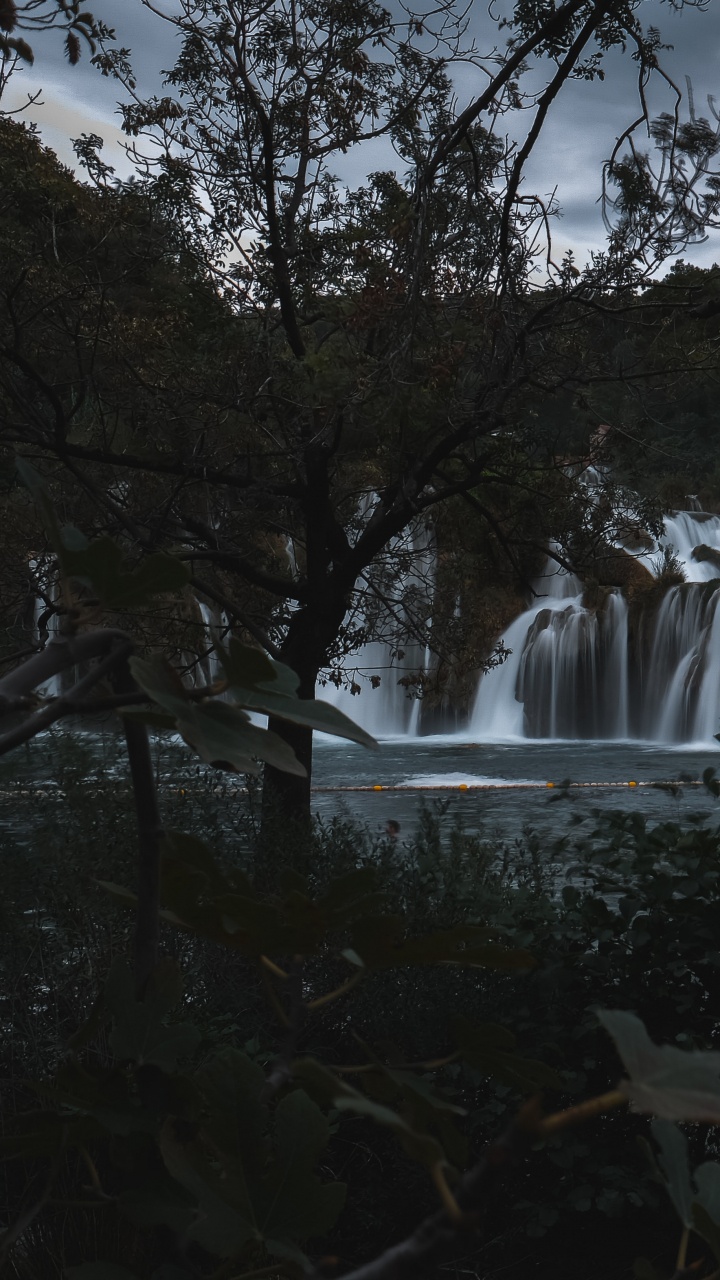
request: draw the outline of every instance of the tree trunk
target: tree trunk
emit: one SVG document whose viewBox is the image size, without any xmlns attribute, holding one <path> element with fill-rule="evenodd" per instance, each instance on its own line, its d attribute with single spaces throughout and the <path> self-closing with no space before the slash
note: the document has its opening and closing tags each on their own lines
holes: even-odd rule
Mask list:
<svg viewBox="0 0 720 1280">
<path fill-rule="evenodd" d="M 302 777 L 284 772 L 269 765 L 265 765 L 262 796 L 262 842 L 265 849 L 287 849 L 292 846 L 305 843 L 311 827 L 312 730 L 299 725 L 294 725 L 270 717 L 268 727 L 286 742 L 306 769 L 306 776 Z"/>
<path fill-rule="evenodd" d="M 265 765 L 262 800 L 262 842 L 266 848 L 307 840 L 311 824 L 311 796 L 313 739 L 312 730 L 270 717 L 268 727 L 279 735 L 293 750 L 306 771 L 306 776 L 301 777 L 283 772 L 271 766 Z M 281 660 L 293 669 L 299 678 L 298 696 L 303 699 L 314 699 L 318 674 L 326 662 L 329 649 L 338 636 L 346 610 L 346 592 L 332 591 L 326 581 L 320 600 L 296 613 L 293 617 L 280 653 Z"/>
<path fill-rule="evenodd" d="M 311 729 L 271 717 L 267 726 L 289 745 L 307 772 L 304 777 L 288 773 L 269 765 L 265 765 L 262 798 L 262 842 L 265 849 L 290 846 L 306 841 L 311 826 L 311 793 L 313 738 Z M 281 658 L 299 677 L 298 697 L 305 699 L 314 699 L 319 664 L 309 654 L 313 628 L 312 619 L 306 615 L 294 618 L 281 651 Z"/>
</svg>

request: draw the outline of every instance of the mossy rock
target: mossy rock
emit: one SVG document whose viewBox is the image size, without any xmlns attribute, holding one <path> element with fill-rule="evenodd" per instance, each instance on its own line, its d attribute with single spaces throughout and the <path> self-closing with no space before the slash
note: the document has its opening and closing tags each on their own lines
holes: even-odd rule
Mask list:
<svg viewBox="0 0 720 1280">
<path fill-rule="evenodd" d="M 591 576 L 600 587 L 616 587 L 621 589 L 626 599 L 631 600 L 636 596 L 652 589 L 655 585 L 654 577 L 643 563 L 622 549 L 608 548 L 606 552 L 594 558 L 589 566 Z"/>
</svg>

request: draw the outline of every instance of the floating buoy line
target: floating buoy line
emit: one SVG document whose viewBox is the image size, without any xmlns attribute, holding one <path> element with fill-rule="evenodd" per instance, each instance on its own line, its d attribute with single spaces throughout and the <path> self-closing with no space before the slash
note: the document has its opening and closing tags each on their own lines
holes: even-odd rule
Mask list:
<svg viewBox="0 0 720 1280">
<path fill-rule="evenodd" d="M 699 788 L 705 785 L 701 780 L 629 781 L 544 782 L 538 781 L 494 783 L 444 783 L 410 784 L 400 783 L 341 785 L 312 785 L 310 791 L 314 793 L 373 793 L 454 792 L 540 790 L 556 790 L 561 793 L 571 790 L 586 789 L 637 789 L 641 788 L 674 791 L 687 788 Z M 0 789 L 0 799 L 5 798 L 31 795 L 37 798 L 66 799 L 66 793 L 55 788 L 47 789 L 41 785 L 37 788 Z M 233 796 L 245 793 L 247 789 L 243 786 L 221 785 L 214 787 L 214 792 Z M 166 792 L 175 792 L 182 796 L 194 794 L 193 789 L 187 787 L 161 788 Z"/>
</svg>

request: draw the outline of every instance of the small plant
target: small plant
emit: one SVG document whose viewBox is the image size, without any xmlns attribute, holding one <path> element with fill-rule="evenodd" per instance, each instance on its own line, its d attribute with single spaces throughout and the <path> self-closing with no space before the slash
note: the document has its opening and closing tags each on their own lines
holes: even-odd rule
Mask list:
<svg viewBox="0 0 720 1280">
<path fill-rule="evenodd" d="M 666 544 L 661 547 L 652 562 L 652 571 L 657 581 L 667 587 L 678 585 L 686 581 L 686 575 L 683 563 L 672 544 Z"/>
</svg>

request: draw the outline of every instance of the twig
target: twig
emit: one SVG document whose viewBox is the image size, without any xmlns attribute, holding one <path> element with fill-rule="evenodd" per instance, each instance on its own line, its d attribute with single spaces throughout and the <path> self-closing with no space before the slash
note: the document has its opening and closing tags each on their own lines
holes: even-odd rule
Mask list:
<svg viewBox="0 0 720 1280">
<path fill-rule="evenodd" d="M 303 973 L 304 961 L 302 956 L 294 956 L 287 975 L 285 988 L 289 996 L 289 1013 L 285 1015 L 286 1031 L 279 1054 L 272 1066 L 264 1092 L 265 1097 L 271 1097 L 292 1079 L 292 1064 L 297 1055 L 299 1038 L 306 1019 L 308 1007 L 303 1000 Z"/>
<path fill-rule="evenodd" d="M 538 1133 L 542 1136 L 549 1136 L 562 1130 L 628 1103 L 629 1099 L 627 1095 L 619 1090 L 613 1090 L 578 1105 L 550 1115 L 539 1121 L 538 1126 Z"/>
<path fill-rule="evenodd" d="M 461 1050 L 456 1050 L 450 1054 L 439 1058 L 409 1063 L 389 1064 L 391 1069 L 406 1070 L 434 1070 L 453 1063 L 461 1057 Z M 333 1070 L 340 1074 L 361 1074 L 378 1070 L 378 1064 L 373 1062 L 359 1065 L 334 1065 Z"/>
<path fill-rule="evenodd" d="M 142 998 L 149 978 L 157 964 L 159 936 L 160 880 L 160 843 L 163 831 L 155 784 L 149 739 L 146 726 L 142 723 L 125 718 L 123 722 L 133 787 L 139 839 L 136 926 L 133 944 L 133 955 L 136 996 Z M 118 693 L 132 693 L 137 689 L 126 662 L 117 673 L 114 683 Z"/>
<path fill-rule="evenodd" d="M 260 962 L 266 969 L 277 977 L 283 980 L 287 979 L 288 973 L 279 966 L 267 956 L 263 954 L 259 956 Z"/>
<path fill-rule="evenodd" d="M 459 1247 L 467 1247 L 467 1233 L 478 1226 L 483 1197 L 494 1188 L 501 1172 L 517 1162 L 529 1152 L 537 1137 L 537 1127 L 540 1119 L 538 1101 L 534 1100 L 525 1106 L 503 1134 L 488 1146 L 478 1162 L 461 1180 L 456 1190 L 455 1199 L 461 1218 L 453 1217 L 444 1209 L 426 1218 L 411 1235 L 370 1262 L 346 1274 L 341 1280 L 416 1280 L 435 1275 L 437 1266 Z"/>
<path fill-rule="evenodd" d="M 682 1273 L 686 1267 L 687 1250 L 689 1241 L 690 1229 L 686 1226 L 684 1226 L 680 1240 L 676 1262 L 676 1272 Z"/>
<path fill-rule="evenodd" d="M 358 984 L 362 979 L 364 975 L 364 970 L 359 970 L 337 988 L 321 996 L 314 999 L 307 1004 L 307 1009 L 312 1011 L 324 1006 L 340 998 Z"/>
<path fill-rule="evenodd" d="M 432 1170 L 434 1180 L 448 1207 L 425 1219 L 411 1235 L 372 1261 L 346 1274 L 341 1280 L 419 1280 L 436 1274 L 437 1266 L 466 1244 L 468 1232 L 477 1230 L 481 1223 L 483 1200 L 494 1189 L 500 1174 L 528 1154 L 537 1140 L 628 1102 L 627 1096 L 616 1090 L 547 1117 L 541 1117 L 539 1099 L 531 1099 L 501 1136 L 486 1148 L 479 1161 L 459 1182 L 454 1197 L 437 1168 Z"/>
</svg>

